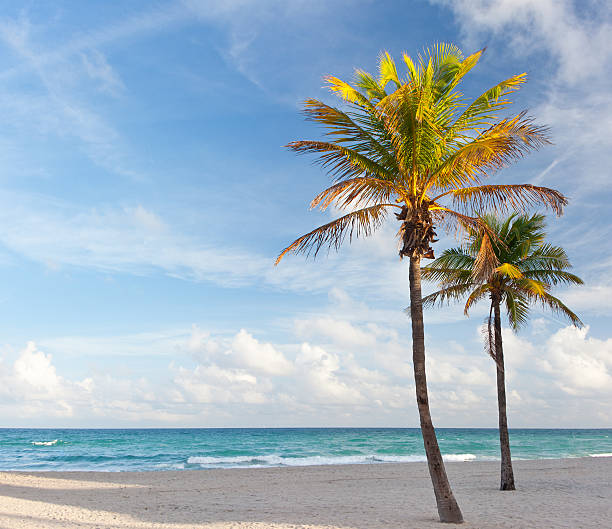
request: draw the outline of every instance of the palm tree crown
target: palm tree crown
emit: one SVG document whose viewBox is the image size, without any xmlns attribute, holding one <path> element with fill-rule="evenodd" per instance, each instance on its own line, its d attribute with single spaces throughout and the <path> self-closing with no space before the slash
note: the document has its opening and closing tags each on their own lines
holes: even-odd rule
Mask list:
<svg viewBox="0 0 612 529">
<path fill-rule="evenodd" d="M 560 284 L 584 284 L 581 279 L 567 270 L 572 267 L 563 248 L 545 243 L 545 217 L 537 214 L 531 216 L 514 214 L 502 221 L 492 215 L 483 215 L 482 220 L 494 236 L 490 242 L 495 256 L 494 268 L 488 276 L 475 275 L 480 247 L 483 243 L 482 231 L 470 230 L 465 244 L 461 247 L 445 250 L 441 256 L 422 270 L 422 278 L 437 282 L 441 289 L 423 298 L 423 306 L 429 306 L 466 298 L 464 310 L 466 316 L 473 304 L 486 297 L 495 299 L 504 305 L 510 326 L 516 331 L 527 322 L 531 304 L 535 304 L 568 318 L 575 325 L 582 325 L 580 319 L 559 299 L 550 293 L 551 287 Z"/>
<path fill-rule="evenodd" d="M 279 255 L 277 263 L 288 253 L 317 253 L 324 246 L 338 249 L 346 237 L 368 236 L 379 227 L 390 210 L 394 210 L 400 223 L 400 256 L 434 256 L 430 244 L 435 241 L 434 224 L 453 229 L 477 228 L 486 229 L 477 218 L 469 215 L 487 208 L 499 211 L 522 208 L 541 203 L 560 215 L 567 199 L 557 191 L 527 184 L 511 185 L 482 185 L 482 179 L 495 170 L 548 142 L 546 129 L 536 125 L 523 113 L 504 119 L 499 119 L 498 112 L 510 103 L 508 96 L 525 82 L 525 74 L 515 75 L 494 86 L 471 102 L 457 89 L 460 81 L 477 63 L 483 50 L 464 58 L 460 50 L 451 44 L 440 44 L 428 50 L 416 62 L 404 53 L 403 60 L 407 73 L 400 78 L 394 61 L 387 52 L 380 56 L 378 77 L 357 69 L 354 86 L 331 76 L 326 78 L 330 89 L 349 105 L 347 110 L 341 110 L 314 99 L 305 100 L 305 112 L 308 118 L 326 127 L 329 141 L 294 141 L 287 146 L 296 152 L 317 154 L 319 161 L 336 182 L 313 199 L 311 207 L 325 209 L 331 205 L 349 213 L 300 237 Z M 485 272 L 492 257 L 489 245 L 483 245 L 479 265 Z"/>
</svg>

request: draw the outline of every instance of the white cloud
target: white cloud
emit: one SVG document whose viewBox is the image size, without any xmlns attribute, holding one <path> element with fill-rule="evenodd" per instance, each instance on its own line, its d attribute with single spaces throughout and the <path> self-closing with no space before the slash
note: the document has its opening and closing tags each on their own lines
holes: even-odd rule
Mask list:
<svg viewBox="0 0 612 529">
<path fill-rule="evenodd" d="M 612 51 L 607 44 L 612 27 L 610 21 L 612 10 L 609 4 L 598 2 L 586 2 L 592 9 L 585 10 L 591 17 L 579 17 L 574 8 L 574 4 L 567 0 L 444 0 L 436 2 L 449 6 L 458 16 L 465 32 L 473 39 L 476 32 L 486 30 L 499 33 L 503 31 L 507 39 L 511 41 L 514 49 L 523 56 L 545 50 L 557 59 L 557 74 L 559 79 L 572 85 L 578 85 L 584 82 L 585 77 L 599 76 L 607 59 L 612 56 Z"/>
<path fill-rule="evenodd" d="M 293 364 L 286 359 L 282 352 L 278 351 L 271 343 L 261 343 L 244 329 L 241 329 L 232 341 L 231 346 L 232 351 L 239 363 L 260 372 L 271 375 L 287 375 L 294 371 Z"/>
<path fill-rule="evenodd" d="M 296 334 L 302 337 L 308 337 L 315 335 L 346 347 L 371 347 L 375 345 L 375 337 L 369 333 L 357 328 L 348 321 L 340 320 L 329 317 L 315 318 L 305 320 L 297 320 L 295 324 Z"/>
<path fill-rule="evenodd" d="M 0 377 L 0 408 L 8 409 L 9 413 L 6 419 L 17 420 L 22 417 L 33 416 L 69 417 L 73 415 L 75 406 L 79 404 L 88 392 L 91 384 L 91 379 L 85 379 L 77 383 L 73 383 L 58 375 L 51 356 L 39 350 L 34 342 L 28 342 L 25 348 L 19 353 L 12 366 L 4 366 L 0 363 L 3 368 Z"/>
<path fill-rule="evenodd" d="M 339 378 L 340 360 L 338 355 L 329 353 L 320 347 L 311 345 L 303 342 L 300 353 L 296 359 L 296 364 L 302 374 L 300 381 L 305 387 L 304 397 L 308 400 L 312 400 L 324 404 L 358 404 L 364 402 L 364 398 L 359 391 Z"/>
<path fill-rule="evenodd" d="M 106 373 L 101 365 L 73 381 L 58 370 L 51 356 L 30 343 L 9 362 L 10 350 L 0 362 L 0 418 L 29 417 L 44 421 L 73 420 L 77 424 L 98 424 L 189 425 L 206 424 L 224 426 L 249 424 L 254 410 L 272 426 L 290 425 L 296 416 L 305 425 L 352 423 L 371 424 L 417 425 L 417 419 L 408 342 L 399 333 L 395 340 L 375 341 L 375 347 L 347 348 L 336 342 L 323 347 L 314 333 L 308 343 L 277 344 L 260 342 L 244 329 L 228 336 L 194 328 L 157 333 L 162 343 L 155 346 L 155 335 L 143 333 L 129 337 L 126 346 L 129 355 L 148 355 L 151 350 L 170 355 L 173 359 L 166 375 L 153 380 L 150 373 L 114 368 Z M 512 426 L 593 426 L 608 418 L 612 387 L 612 339 L 602 340 L 589 336 L 589 330 L 566 327 L 549 336 L 534 335 L 529 339 L 504 329 L 507 389 Z M 495 365 L 481 350 L 479 338 L 463 345 L 441 343 L 428 347 L 427 366 L 434 422 L 441 426 L 493 426 L 496 422 Z M 53 347 L 55 358 L 61 354 L 61 344 L 71 344 L 76 354 L 75 342 L 58 339 Z M 356 329 L 367 334 L 367 324 L 352 322 Z M 295 352 L 295 364 L 283 352 Z M 124 337 L 116 337 L 114 344 L 122 344 Z M 87 347 L 87 340 L 81 340 L 81 347 Z M 80 356 L 91 354 L 84 348 Z"/>
<path fill-rule="evenodd" d="M 233 403 L 262 404 L 267 401 L 266 391 L 270 389 L 269 385 L 260 385 L 257 378 L 244 370 L 236 369 L 226 369 L 213 365 L 198 365 L 193 371 L 179 366 L 173 382 L 186 393 L 186 399 L 198 403 L 211 404 L 218 403 L 222 404 Z"/>
<path fill-rule="evenodd" d="M 560 330 L 550 337 L 546 345 L 546 355 L 540 360 L 539 364 L 543 370 L 553 376 L 558 384 L 563 390 L 571 395 L 605 395 L 612 399 L 612 339 L 602 340 L 587 336 L 589 330 L 588 325 L 581 329 L 570 326 Z"/>
<path fill-rule="evenodd" d="M 26 347 L 15 362 L 13 367 L 15 376 L 19 382 L 31 387 L 33 390 L 50 398 L 56 397 L 61 390 L 61 383 L 56 373 L 55 367 L 51 363 L 51 356 L 37 350 L 34 342 L 28 342 Z"/>
</svg>

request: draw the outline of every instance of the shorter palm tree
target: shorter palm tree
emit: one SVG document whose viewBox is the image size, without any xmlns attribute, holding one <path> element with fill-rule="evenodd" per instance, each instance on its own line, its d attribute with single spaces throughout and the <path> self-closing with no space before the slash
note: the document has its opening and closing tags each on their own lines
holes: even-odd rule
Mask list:
<svg viewBox="0 0 612 529">
<path fill-rule="evenodd" d="M 571 265 L 563 248 L 545 243 L 545 217 L 538 214 L 531 216 L 514 214 L 502 221 L 490 214 L 480 218 L 497 237 L 482 237 L 482 231 L 469 230 L 464 246 L 446 250 L 443 255 L 422 269 L 422 277 L 438 283 L 440 290 L 423 298 L 423 306 L 431 306 L 467 298 L 463 312 L 467 315 L 474 304 L 487 296 L 490 300 L 490 308 L 484 332 L 486 350 L 496 362 L 501 458 L 501 490 L 515 490 L 507 422 L 504 360 L 501 329 L 501 305 L 504 304 L 510 326 L 515 332 L 527 322 L 530 305 L 537 304 L 569 319 L 572 324 L 581 326 L 582 322 L 562 301 L 550 294 L 551 287 L 558 284 L 584 284 L 581 279 L 567 270 Z M 491 245 L 497 261 L 495 267 L 484 273 L 479 273 L 479 259 L 483 245 Z"/>
</svg>

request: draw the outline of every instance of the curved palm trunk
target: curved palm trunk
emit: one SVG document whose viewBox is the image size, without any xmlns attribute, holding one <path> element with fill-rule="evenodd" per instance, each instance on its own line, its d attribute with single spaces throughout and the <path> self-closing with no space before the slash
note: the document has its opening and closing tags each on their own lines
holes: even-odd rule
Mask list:
<svg viewBox="0 0 612 529">
<path fill-rule="evenodd" d="M 425 367 L 425 354 L 421 283 L 420 257 L 411 257 L 409 274 L 413 351 L 413 361 L 416 392 L 421 428 L 430 474 L 432 481 L 440 519 L 441 522 L 462 523 L 463 519 L 461 511 L 454 497 L 448 480 L 431 418 L 429 406 Z"/>
<path fill-rule="evenodd" d="M 493 299 L 494 317 L 495 339 L 495 351 L 496 359 L 498 407 L 499 423 L 499 429 L 501 456 L 501 479 L 500 490 L 515 490 L 514 478 L 512 465 L 507 421 L 506 404 L 505 377 L 503 349 L 501 329 L 500 299 Z"/>
</svg>

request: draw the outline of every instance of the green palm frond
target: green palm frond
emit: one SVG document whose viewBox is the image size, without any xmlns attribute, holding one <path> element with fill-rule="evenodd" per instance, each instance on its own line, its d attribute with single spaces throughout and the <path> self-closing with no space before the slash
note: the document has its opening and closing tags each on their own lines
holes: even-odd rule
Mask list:
<svg viewBox="0 0 612 529">
<path fill-rule="evenodd" d="M 516 331 L 527 323 L 529 314 L 529 303 L 526 298 L 514 290 L 509 289 L 504 292 L 504 298 L 508 320 L 512 329 Z"/>
<path fill-rule="evenodd" d="M 562 270 L 557 270 L 543 269 L 541 270 L 531 270 L 523 272 L 524 276 L 531 279 L 552 285 L 564 284 L 573 285 L 583 285 L 584 281 L 578 276 Z"/>
<path fill-rule="evenodd" d="M 463 248 L 452 248 L 450 249 L 446 249 L 439 258 L 427 266 L 422 268 L 423 273 L 427 274 L 431 271 L 442 269 L 448 269 L 471 273 L 471 269 L 473 268 L 475 259 L 474 256 L 467 254 Z"/>
<path fill-rule="evenodd" d="M 572 324 L 578 327 L 582 327 L 584 324 L 576 314 L 572 311 L 559 299 L 546 292 L 540 299 L 540 301 L 542 308 L 547 309 L 558 315 L 565 317 L 570 320 Z"/>
<path fill-rule="evenodd" d="M 435 300 L 441 299 L 450 300 L 455 297 L 444 297 L 443 291 L 460 292 L 468 282 L 474 286 L 474 290 L 467 299 L 466 310 L 483 297 L 483 292 L 487 291 L 504 301 L 508 320 L 515 331 L 527 322 L 530 304 L 539 305 L 566 317 L 575 325 L 581 325 L 579 318 L 549 292 L 557 284 L 583 284 L 582 280 L 577 276 L 566 271 L 571 266 L 566 252 L 561 248 L 545 242 L 545 217 L 539 214 L 521 215 L 515 213 L 506 218 L 501 219 L 491 214 L 483 215 L 479 220 L 496 237 L 492 239 L 477 226 L 470 226 L 464 246 L 445 250 L 441 256 L 422 270 L 422 277 L 436 283 L 441 291 L 436 293 Z M 490 263 L 486 271 L 478 271 L 479 261 L 492 252 L 499 263 L 494 269 Z"/>
<path fill-rule="evenodd" d="M 391 170 L 395 167 L 395 161 L 389 152 L 389 142 L 377 127 L 375 112 L 356 114 L 347 113 L 314 99 L 306 99 L 304 111 L 308 119 L 323 125 L 329 130 L 325 133 L 333 138 L 334 143 L 343 144 L 355 151 L 370 157 Z"/>
<path fill-rule="evenodd" d="M 567 254 L 563 248 L 547 244 L 543 244 L 537 248 L 521 262 L 521 269 L 526 272 L 533 270 L 565 270 L 571 267 Z"/>
<path fill-rule="evenodd" d="M 454 285 L 450 287 L 440 290 L 423 297 L 422 302 L 424 308 L 429 307 L 440 306 L 451 303 L 453 301 L 459 301 L 474 287 L 473 283 L 466 283 L 464 284 Z M 404 310 L 409 312 L 409 308 Z"/>
</svg>

